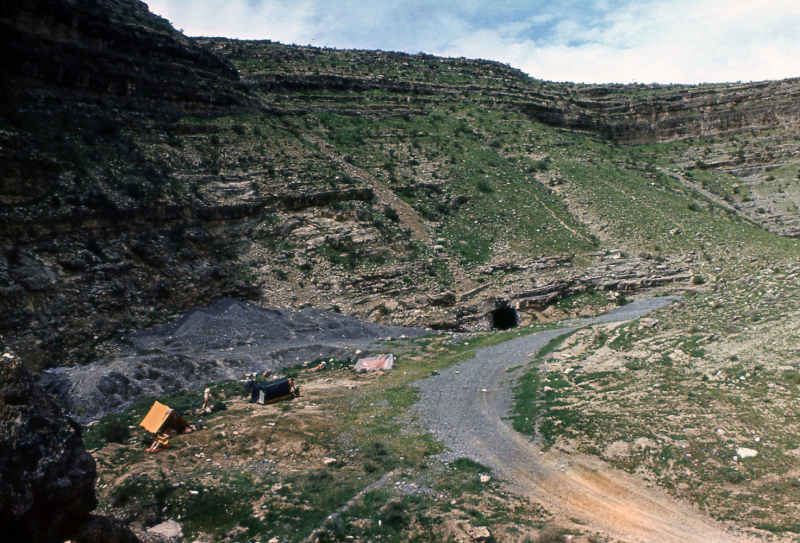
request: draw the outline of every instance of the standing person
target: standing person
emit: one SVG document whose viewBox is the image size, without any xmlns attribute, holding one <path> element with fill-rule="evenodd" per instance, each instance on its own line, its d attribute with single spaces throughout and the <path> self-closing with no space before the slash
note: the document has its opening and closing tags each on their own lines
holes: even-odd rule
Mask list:
<svg viewBox="0 0 800 543">
<path fill-rule="evenodd" d="M 210 387 L 207 386 L 204 392 L 204 402 L 202 407 L 203 411 L 209 405 L 211 400 L 211 396 L 212 396 Z"/>
</svg>

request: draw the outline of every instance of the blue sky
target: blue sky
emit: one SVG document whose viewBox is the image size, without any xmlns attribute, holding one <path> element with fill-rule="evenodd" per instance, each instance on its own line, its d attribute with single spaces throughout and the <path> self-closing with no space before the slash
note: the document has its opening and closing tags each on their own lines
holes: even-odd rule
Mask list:
<svg viewBox="0 0 800 543">
<path fill-rule="evenodd" d="M 445 0 L 434 2 L 419 0 L 336 0 L 149 0 L 149 7 L 191 36 L 221 36 L 244 39 L 266 39 L 291 44 L 427 53 L 444 56 L 482 58 L 505 62 L 539 79 L 590 83 L 629 82 L 690 83 L 761 80 L 800 77 L 800 5 L 797 0 L 494 0 Z"/>
</svg>

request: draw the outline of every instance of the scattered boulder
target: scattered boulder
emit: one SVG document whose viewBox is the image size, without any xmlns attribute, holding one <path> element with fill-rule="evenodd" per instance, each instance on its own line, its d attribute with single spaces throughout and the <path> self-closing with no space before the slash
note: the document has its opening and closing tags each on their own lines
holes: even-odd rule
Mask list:
<svg viewBox="0 0 800 543">
<path fill-rule="evenodd" d="M 77 532 L 80 524 L 89 519 L 89 514 L 97 505 L 94 487 L 96 472 L 95 460 L 86 451 L 80 436 L 80 426 L 69 422 L 59 404 L 37 384 L 20 359 L 12 354 L 11 359 L 5 356 L 0 359 L 0 524 L 5 534 L 14 533 L 18 541 L 47 542 L 65 538 Z"/>
<path fill-rule="evenodd" d="M 741 459 L 747 458 L 754 457 L 758 455 L 758 451 L 747 448 L 741 447 L 737 449 L 737 454 Z"/>
<path fill-rule="evenodd" d="M 44 290 L 54 285 L 56 276 L 53 271 L 40 262 L 33 258 L 24 254 L 18 253 L 15 258 L 11 259 L 10 274 L 12 278 L 26 289 L 30 291 L 39 291 Z"/>
<path fill-rule="evenodd" d="M 468 532 L 474 541 L 482 541 L 487 540 L 492 537 L 487 527 L 483 526 L 478 526 L 469 528 Z"/>
<path fill-rule="evenodd" d="M 167 520 L 159 524 L 146 529 L 148 533 L 153 533 L 175 539 L 179 539 L 183 536 L 181 524 L 173 520 Z"/>
<path fill-rule="evenodd" d="M 436 293 L 427 295 L 428 301 L 432 306 L 448 306 L 452 305 L 456 302 L 456 298 L 455 294 L 451 291 L 444 291 Z"/>
</svg>

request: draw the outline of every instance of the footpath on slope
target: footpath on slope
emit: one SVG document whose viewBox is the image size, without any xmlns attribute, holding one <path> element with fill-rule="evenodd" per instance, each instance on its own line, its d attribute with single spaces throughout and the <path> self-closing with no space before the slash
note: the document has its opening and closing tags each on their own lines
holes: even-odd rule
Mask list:
<svg viewBox="0 0 800 543">
<path fill-rule="evenodd" d="M 515 431 L 507 419 L 513 402 L 511 388 L 520 371 L 509 373 L 510 368 L 527 365 L 531 356 L 553 339 L 576 328 L 592 324 L 630 320 L 670 304 L 677 298 L 664 297 L 637 301 L 595 318 L 567 321 L 564 328 L 542 332 L 478 350 L 474 358 L 454 366 L 418 383 L 421 400 L 416 407 L 436 438 L 441 439 L 450 450 L 442 456 L 445 461 L 465 456 L 491 467 L 510 484 L 512 490 L 542 504 L 565 524 L 575 517 L 586 523 L 580 529 L 599 532 L 621 541 L 643 543 L 706 543 L 745 542 L 754 540 L 706 516 L 658 488 L 648 487 L 642 479 L 611 467 L 600 459 L 582 454 L 567 454 L 553 450 L 544 452 L 536 440 Z"/>
<path fill-rule="evenodd" d="M 723 199 L 700 185 L 700 184 L 690 181 L 681 175 L 664 168 L 659 167 L 658 170 L 676 180 L 681 184 L 686 187 L 701 194 L 724 209 L 734 213 L 747 222 L 760 227 L 760 224 L 745 212 L 738 208 L 733 206 Z"/>
<path fill-rule="evenodd" d="M 397 212 L 401 226 L 410 231 L 413 238 L 427 245 L 431 243 L 429 235 L 417 212 L 381 182 L 369 173 L 347 162 L 342 154 L 333 146 L 316 136 L 307 134 L 303 137 L 314 145 L 348 174 L 369 184 L 376 196 L 378 203 L 389 206 Z"/>
</svg>

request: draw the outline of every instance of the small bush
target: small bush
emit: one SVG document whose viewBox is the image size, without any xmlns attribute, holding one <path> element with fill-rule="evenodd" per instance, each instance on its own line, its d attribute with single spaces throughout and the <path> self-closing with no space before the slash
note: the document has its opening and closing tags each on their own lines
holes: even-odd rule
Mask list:
<svg viewBox="0 0 800 543">
<path fill-rule="evenodd" d="M 388 455 L 388 451 L 385 446 L 381 443 L 377 441 L 372 443 L 372 445 L 368 449 L 367 454 L 374 458 L 379 458 L 384 457 Z"/>
<path fill-rule="evenodd" d="M 399 222 L 400 217 L 398 213 L 395 209 L 390 207 L 386 207 L 385 210 L 385 214 L 386 218 L 393 222 Z"/>
<path fill-rule="evenodd" d="M 109 443 L 121 443 L 129 439 L 131 435 L 127 420 L 118 415 L 110 415 L 108 419 L 100 425 L 97 431 L 100 438 Z"/>
<path fill-rule="evenodd" d="M 391 501 L 383 508 L 381 517 L 384 524 L 391 526 L 400 526 L 405 524 L 406 518 L 405 509 L 401 501 Z"/>
<path fill-rule="evenodd" d="M 494 191 L 494 189 L 490 183 L 485 179 L 482 179 L 477 182 L 476 186 L 478 190 L 484 193 L 490 193 Z"/>
<path fill-rule="evenodd" d="M 746 478 L 744 474 L 737 470 L 729 467 L 727 467 L 722 470 L 722 474 L 725 480 L 729 482 L 734 484 L 738 484 L 744 482 Z"/>
<path fill-rule="evenodd" d="M 565 538 L 556 528 L 552 527 L 547 527 L 542 531 L 540 532 L 536 539 L 536 543 L 565 543 Z"/>
<path fill-rule="evenodd" d="M 488 473 L 492 471 L 491 468 L 465 457 L 454 460 L 448 464 L 449 466 L 460 471 L 475 473 Z"/>
</svg>

